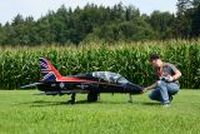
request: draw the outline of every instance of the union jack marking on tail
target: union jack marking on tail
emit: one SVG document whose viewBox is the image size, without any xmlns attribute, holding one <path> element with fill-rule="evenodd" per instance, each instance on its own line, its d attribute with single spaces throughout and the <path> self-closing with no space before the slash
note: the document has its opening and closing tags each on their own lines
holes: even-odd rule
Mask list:
<svg viewBox="0 0 200 134">
<path fill-rule="evenodd" d="M 56 77 L 54 73 L 52 72 L 50 72 L 44 76 L 43 81 L 55 81 L 56 79 Z"/>
</svg>

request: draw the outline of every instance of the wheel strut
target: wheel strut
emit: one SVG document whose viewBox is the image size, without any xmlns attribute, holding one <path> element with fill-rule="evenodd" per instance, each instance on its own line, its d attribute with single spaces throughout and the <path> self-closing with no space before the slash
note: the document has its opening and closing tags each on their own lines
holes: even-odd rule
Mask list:
<svg viewBox="0 0 200 134">
<path fill-rule="evenodd" d="M 75 102 L 76 93 L 72 93 L 71 98 L 71 104 L 74 104 Z"/>
<path fill-rule="evenodd" d="M 132 97 L 131 93 L 130 95 L 129 93 L 129 101 L 127 102 L 132 103 L 133 102 Z"/>
</svg>

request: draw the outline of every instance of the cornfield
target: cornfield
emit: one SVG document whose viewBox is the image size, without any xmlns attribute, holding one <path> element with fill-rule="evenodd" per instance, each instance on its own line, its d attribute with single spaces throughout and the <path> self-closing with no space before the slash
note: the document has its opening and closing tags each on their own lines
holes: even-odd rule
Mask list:
<svg viewBox="0 0 200 134">
<path fill-rule="evenodd" d="M 181 71 L 183 75 L 180 80 L 182 88 L 200 88 L 200 40 L 196 41 L 176 40 L 172 40 L 168 41 L 151 41 L 131 43 L 117 43 L 113 45 L 100 43 L 92 43 L 85 45 L 80 45 L 79 47 L 69 46 L 57 46 L 55 45 L 47 47 L 43 46 L 28 48 L 30 47 L 19 47 L 11 48 L 13 47 L 0 48 L 0 89 L 18 89 L 22 85 L 28 84 L 37 81 L 41 78 L 38 60 L 41 57 L 48 57 L 51 61 L 56 67 L 63 75 L 70 75 L 94 71 L 100 71 L 105 70 L 119 73 L 134 83 L 146 86 L 154 82 L 155 78 L 155 73 L 148 60 L 151 53 L 156 53 L 160 54 L 162 58 L 165 62 L 169 62 L 175 64 Z"/>
</svg>

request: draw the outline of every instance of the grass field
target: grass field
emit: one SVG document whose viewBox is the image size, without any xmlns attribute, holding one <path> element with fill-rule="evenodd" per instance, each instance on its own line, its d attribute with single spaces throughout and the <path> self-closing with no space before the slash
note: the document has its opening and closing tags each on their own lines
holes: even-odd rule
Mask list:
<svg viewBox="0 0 200 134">
<path fill-rule="evenodd" d="M 69 133 L 70 134 L 79 134 L 86 133 L 93 134 L 100 133 L 111 134 L 143 133 L 147 134 L 149 133 L 156 134 L 154 133 L 171 134 L 193 134 L 200 133 L 200 91 L 194 90 L 181 90 L 179 94 L 175 98 L 171 107 L 167 108 L 162 107 L 157 103 L 149 100 L 147 94 L 134 97 L 134 103 L 128 103 L 128 95 L 116 94 L 113 96 L 110 94 L 102 94 L 100 102 L 94 103 L 87 103 L 83 100 L 87 97 L 84 95 L 78 95 L 77 100 L 77 104 L 73 105 L 65 103 L 70 96 L 55 97 L 49 96 L 38 96 L 32 95 L 39 92 L 35 90 L 23 91 L 12 91 L 0 90 L 0 134 L 13 134 L 17 133 L 22 134 L 56 133 L 63 134 Z"/>
</svg>

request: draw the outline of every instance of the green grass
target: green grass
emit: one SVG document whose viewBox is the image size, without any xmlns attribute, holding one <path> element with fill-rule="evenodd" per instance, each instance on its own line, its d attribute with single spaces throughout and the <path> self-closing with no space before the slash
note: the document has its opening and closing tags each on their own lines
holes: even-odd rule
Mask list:
<svg viewBox="0 0 200 134">
<path fill-rule="evenodd" d="M 149 134 L 147 133 L 177 134 L 181 133 L 190 134 L 200 133 L 200 91 L 194 90 L 181 90 L 179 94 L 175 98 L 170 108 L 164 108 L 157 103 L 149 100 L 147 94 L 138 96 L 134 96 L 134 103 L 128 103 L 128 95 L 116 94 L 113 96 L 110 94 L 102 94 L 100 102 L 94 103 L 86 103 L 82 100 L 86 99 L 86 95 L 78 95 L 77 99 L 78 103 L 74 105 L 66 104 L 66 101 L 71 97 L 67 96 L 57 97 L 47 96 L 38 96 L 32 95 L 39 92 L 35 90 L 23 91 L 10 91 L 0 90 L 0 134 L 8 133 L 11 134 L 16 133 L 23 134 L 27 134 L 31 133 L 36 134 L 42 133 L 76 134 L 87 133 L 91 134 L 100 133 L 112 134 L 115 133 L 119 134 L 136 133 L 142 133 Z"/>
</svg>

